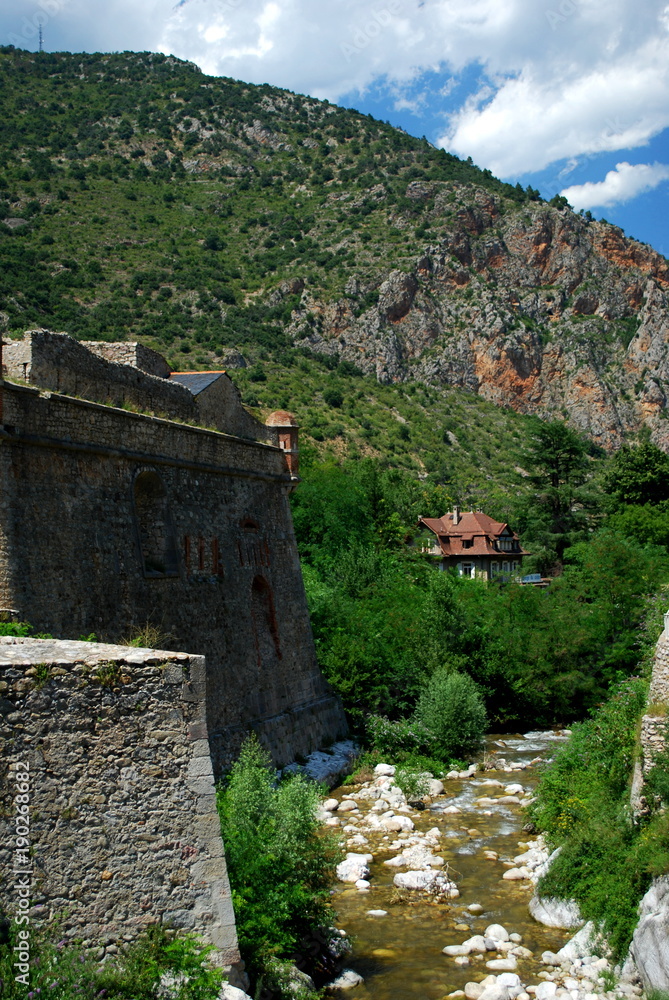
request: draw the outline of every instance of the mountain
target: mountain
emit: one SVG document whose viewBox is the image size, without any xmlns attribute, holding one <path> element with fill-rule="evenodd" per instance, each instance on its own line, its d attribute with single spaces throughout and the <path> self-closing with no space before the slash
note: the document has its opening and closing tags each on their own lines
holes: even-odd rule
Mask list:
<svg viewBox="0 0 669 1000">
<path fill-rule="evenodd" d="M 607 451 L 635 438 L 646 424 L 655 443 L 669 451 L 666 399 L 669 383 L 669 266 L 662 256 L 608 224 L 573 212 L 559 196 L 546 205 L 536 191 L 506 184 L 471 164 L 367 116 L 282 90 L 205 76 L 193 64 L 151 53 L 90 54 L 30 53 L 7 47 L 0 50 L 3 119 L 0 123 L 0 320 L 11 337 L 34 325 L 64 330 L 83 339 L 140 339 L 166 354 L 174 367 L 196 369 L 237 365 L 247 404 L 269 404 L 264 366 L 285 372 L 301 358 L 303 385 L 329 417 L 334 406 L 322 397 L 331 374 L 364 379 L 369 396 L 371 379 L 400 391 L 425 382 L 440 401 L 459 388 L 487 403 L 541 417 L 564 417 Z M 435 411 L 434 446 L 458 447 L 458 429 Z M 355 447 L 365 446 L 364 415 L 355 422 Z"/>
</svg>

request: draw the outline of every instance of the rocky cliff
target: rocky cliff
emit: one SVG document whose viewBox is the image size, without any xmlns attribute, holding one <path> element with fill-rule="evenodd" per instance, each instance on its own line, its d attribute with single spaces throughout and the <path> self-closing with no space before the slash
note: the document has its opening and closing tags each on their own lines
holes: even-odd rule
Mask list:
<svg viewBox="0 0 669 1000">
<path fill-rule="evenodd" d="M 427 246 L 410 271 L 393 270 L 365 287 L 350 279 L 346 296 L 328 304 L 306 293 L 290 328 L 297 342 L 323 352 L 337 353 L 382 381 L 423 380 L 429 383 L 467 388 L 500 405 L 545 417 L 564 416 L 606 450 L 613 450 L 647 424 L 657 445 L 669 449 L 669 423 L 665 420 L 669 361 L 669 265 L 661 255 L 606 223 L 588 220 L 570 211 L 535 202 L 521 210 L 506 211 L 503 199 L 466 185 L 408 185 L 407 196 L 426 200 L 431 227 L 447 227 L 441 240 Z M 371 298 L 377 300 L 361 312 L 359 308 Z"/>
</svg>

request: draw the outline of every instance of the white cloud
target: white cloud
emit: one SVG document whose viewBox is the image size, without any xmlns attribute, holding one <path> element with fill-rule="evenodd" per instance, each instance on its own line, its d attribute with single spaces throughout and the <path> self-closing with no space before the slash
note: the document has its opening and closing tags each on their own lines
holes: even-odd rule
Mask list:
<svg viewBox="0 0 669 1000">
<path fill-rule="evenodd" d="M 602 182 L 590 182 L 565 188 L 560 192 L 576 210 L 610 206 L 625 202 L 644 192 L 654 189 L 662 182 L 669 179 L 669 165 L 659 163 L 649 164 L 631 164 L 624 161 L 617 164 L 615 170 L 609 171 Z"/>
<path fill-rule="evenodd" d="M 275 0 L 276 15 L 269 27 L 261 25 L 261 14 L 269 5 L 263 0 L 190 0 L 165 23 L 160 48 L 196 60 L 207 70 L 259 82 L 268 81 L 332 100 L 352 91 L 363 91 L 381 78 L 390 84 L 396 107 L 409 107 L 401 101 L 416 101 L 415 96 L 396 92 L 429 69 L 454 74 L 477 65 L 485 75 L 485 84 L 457 110 L 439 144 L 505 177 L 541 170 L 553 162 L 589 154 L 639 147 L 669 125 L 669 33 L 666 0 L 649 0 L 637 6 L 626 0 L 451 0 L 334 0 L 318 5 L 311 0 Z M 217 46 L 205 44 L 202 24 L 215 10 L 230 30 Z"/>
</svg>

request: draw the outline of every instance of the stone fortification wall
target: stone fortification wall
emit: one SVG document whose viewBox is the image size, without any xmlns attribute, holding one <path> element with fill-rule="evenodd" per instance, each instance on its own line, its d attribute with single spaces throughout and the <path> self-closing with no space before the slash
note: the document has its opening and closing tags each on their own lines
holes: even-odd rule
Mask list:
<svg viewBox="0 0 669 1000">
<path fill-rule="evenodd" d="M 54 333 L 47 330 L 28 331 L 22 340 L 5 342 L 3 349 L 3 371 L 8 377 L 21 379 L 39 387 L 117 406 L 127 405 L 175 419 L 188 421 L 197 419 L 197 408 L 194 397 L 181 385 L 133 367 L 128 363 L 100 356 L 64 333 Z M 128 355 L 147 362 L 152 352 L 130 351 Z M 134 345 L 108 345 L 115 348 Z"/>
<path fill-rule="evenodd" d="M 98 356 L 114 363 L 130 365 L 146 373 L 159 378 L 168 379 L 172 370 L 163 357 L 157 352 L 138 342 L 118 342 L 114 343 L 102 342 L 80 342 L 83 346 Z"/>
<path fill-rule="evenodd" d="M 669 704 L 669 611 L 664 615 L 664 629 L 658 641 L 655 652 L 649 696 L 649 703 Z"/>
<path fill-rule="evenodd" d="M 0 651 L 0 893 L 11 914 L 19 906 L 12 873 L 16 862 L 14 818 L 15 775 L 29 774 L 30 902 L 34 918 L 59 914 L 65 935 L 114 948 L 138 934 L 150 923 L 159 921 L 194 931 L 216 946 L 221 963 L 229 965 L 239 960 L 233 911 L 217 812 L 205 713 L 206 677 L 204 658 L 187 654 L 86 643 L 1 638 Z"/>
<path fill-rule="evenodd" d="M 342 710 L 321 676 L 316 660 L 287 495 L 291 482 L 283 453 L 276 447 L 215 432 L 7 383 L 4 388 L 4 428 L 0 429 L 0 604 L 41 631 L 72 638 L 94 632 L 104 640 L 119 641 L 134 627 L 150 622 L 174 638 L 169 643 L 207 657 L 207 718 L 216 774 L 234 756 L 246 730 L 257 729 L 280 767 L 346 732 Z"/>
<path fill-rule="evenodd" d="M 641 775 L 647 773 L 653 765 L 654 756 L 664 748 L 666 735 L 666 706 L 669 706 L 669 611 L 664 615 L 664 629 L 659 638 L 655 650 L 648 699 L 648 709 L 642 718 L 640 737 L 640 748 L 641 752 L 639 764 Z M 640 774 L 636 775 L 633 799 L 641 793 Z"/>
</svg>

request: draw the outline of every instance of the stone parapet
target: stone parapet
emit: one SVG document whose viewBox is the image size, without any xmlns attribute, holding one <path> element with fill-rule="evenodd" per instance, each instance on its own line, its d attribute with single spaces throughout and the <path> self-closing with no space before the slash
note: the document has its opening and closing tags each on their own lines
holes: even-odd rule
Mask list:
<svg viewBox="0 0 669 1000">
<path fill-rule="evenodd" d="M 65 334 L 41 329 L 27 332 L 22 340 L 5 342 L 3 346 L 3 374 L 41 388 L 116 406 L 127 406 L 181 420 L 197 420 L 197 407 L 194 397 L 183 386 L 134 366 L 130 362 L 131 354 L 140 361 L 146 361 L 144 354 L 138 359 L 136 351 L 127 352 L 128 360 L 118 361 L 112 357 L 103 356 Z M 109 345 L 110 349 L 122 345 Z"/>
<path fill-rule="evenodd" d="M 164 379 L 168 379 L 172 370 L 161 354 L 138 342 L 119 342 L 115 343 L 101 342 L 89 342 L 83 341 L 82 345 L 98 356 L 118 364 L 129 365 L 146 373 Z"/>
<path fill-rule="evenodd" d="M 29 773 L 30 910 L 34 919 L 58 914 L 65 937 L 109 944 L 135 938 L 148 924 L 159 922 L 196 933 L 215 946 L 221 965 L 239 961 L 235 924 L 216 803 L 212 763 L 207 738 L 205 661 L 203 656 L 84 642 L 0 638 L 0 893 L 11 915 L 20 903 L 11 874 L 15 866 L 14 777 Z"/>
</svg>

